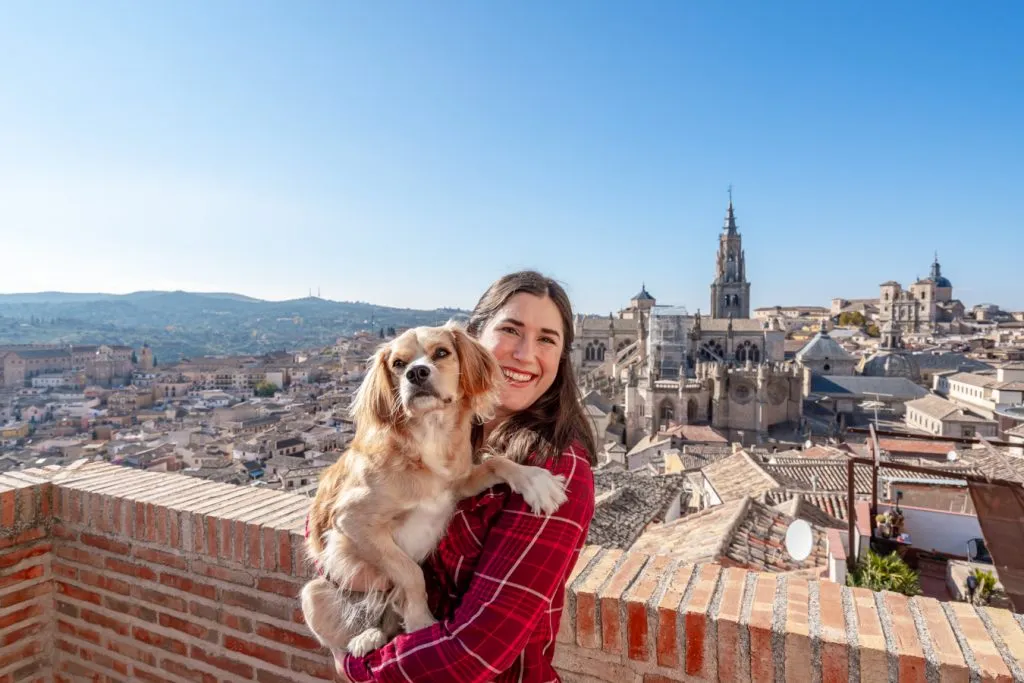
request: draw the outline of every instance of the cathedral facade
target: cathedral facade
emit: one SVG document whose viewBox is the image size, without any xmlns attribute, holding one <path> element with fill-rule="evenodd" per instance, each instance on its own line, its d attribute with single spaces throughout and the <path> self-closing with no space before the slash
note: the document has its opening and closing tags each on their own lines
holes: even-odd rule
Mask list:
<svg viewBox="0 0 1024 683">
<path fill-rule="evenodd" d="M 627 307 L 607 316 L 576 316 L 573 363 L 584 390 L 597 390 L 614 403 L 622 406 L 626 419 L 625 446 L 631 446 L 644 437 L 678 424 L 710 424 L 738 442 L 755 443 L 771 426 L 784 422 L 798 422 L 802 411 L 801 378 L 798 369 L 783 362 L 785 332 L 779 325 L 750 318 L 750 284 L 746 279 L 744 253 L 731 200 L 719 240 L 711 293 L 711 315 L 691 314 L 683 307 L 660 306 L 643 285 Z"/>
<path fill-rule="evenodd" d="M 878 321 L 884 325 L 890 323 L 903 334 L 923 333 L 939 331 L 942 323 L 951 323 L 963 317 L 965 309 L 962 302 L 953 298 L 953 287 L 949 279 L 942 275 L 941 266 L 936 255 L 930 271 L 929 277 L 918 280 L 905 289 L 896 281 L 888 281 L 880 285 L 879 312 Z"/>
</svg>

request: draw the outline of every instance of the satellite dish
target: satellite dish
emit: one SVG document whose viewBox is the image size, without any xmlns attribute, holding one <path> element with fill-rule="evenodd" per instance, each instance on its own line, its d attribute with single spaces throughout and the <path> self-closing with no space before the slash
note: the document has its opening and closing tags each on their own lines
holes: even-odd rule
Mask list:
<svg viewBox="0 0 1024 683">
<path fill-rule="evenodd" d="M 813 442 L 809 439 L 805 441 L 804 446 L 805 449 L 809 449 L 813 447 Z"/>
<path fill-rule="evenodd" d="M 957 460 L 959 456 L 956 450 L 952 450 L 947 453 L 946 458 L 948 462 L 953 462 Z"/>
<path fill-rule="evenodd" d="M 812 549 L 813 541 L 812 529 L 809 523 L 801 519 L 797 519 L 792 522 L 787 529 L 785 540 L 785 546 L 788 553 L 793 560 L 801 561 L 809 557 Z"/>
</svg>

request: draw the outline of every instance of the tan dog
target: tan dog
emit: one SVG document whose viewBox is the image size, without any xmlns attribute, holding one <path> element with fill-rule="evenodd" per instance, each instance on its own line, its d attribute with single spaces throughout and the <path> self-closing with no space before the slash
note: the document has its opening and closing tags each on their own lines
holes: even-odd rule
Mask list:
<svg viewBox="0 0 1024 683">
<path fill-rule="evenodd" d="M 359 656 L 386 643 L 398 630 L 398 615 L 408 632 L 432 625 L 435 621 L 429 610 L 420 562 L 438 545 L 458 501 L 504 481 L 521 494 L 534 510 L 550 514 L 565 501 L 564 480 L 541 468 L 521 465 L 499 456 L 473 464 L 471 437 L 472 420 L 490 418 L 503 377 L 493 355 L 453 323 L 444 327 L 411 329 L 377 351 L 351 406 L 357 432 L 350 449 L 323 474 L 309 517 L 306 548 L 323 575 L 309 582 L 302 591 L 302 607 L 306 622 L 318 639 L 339 657 L 347 650 Z"/>
</svg>

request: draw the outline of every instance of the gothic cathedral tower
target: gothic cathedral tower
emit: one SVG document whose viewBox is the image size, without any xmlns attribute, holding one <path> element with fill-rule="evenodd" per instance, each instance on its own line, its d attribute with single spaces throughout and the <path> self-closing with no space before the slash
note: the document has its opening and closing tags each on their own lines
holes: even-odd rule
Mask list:
<svg viewBox="0 0 1024 683">
<path fill-rule="evenodd" d="M 745 268 L 745 256 L 742 247 L 742 239 L 737 229 L 732 202 L 730 189 L 730 200 L 720 240 L 716 263 L 716 276 L 711 286 L 711 318 L 730 318 L 745 319 L 750 317 L 750 284 L 746 281 Z"/>
</svg>

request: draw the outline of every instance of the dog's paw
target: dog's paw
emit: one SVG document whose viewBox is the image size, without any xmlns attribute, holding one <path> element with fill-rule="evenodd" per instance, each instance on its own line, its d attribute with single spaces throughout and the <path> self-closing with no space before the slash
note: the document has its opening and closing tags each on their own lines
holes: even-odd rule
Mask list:
<svg viewBox="0 0 1024 683">
<path fill-rule="evenodd" d="M 347 645 L 348 650 L 354 657 L 361 657 L 372 651 L 384 646 L 387 642 L 387 638 L 383 631 L 379 628 L 373 627 L 365 630 L 361 633 L 350 640 Z"/>
<path fill-rule="evenodd" d="M 527 466 L 523 472 L 523 479 L 519 485 L 519 491 L 526 502 L 534 512 L 550 515 L 556 511 L 567 499 L 565 492 L 565 477 L 561 475 L 554 475 L 541 467 Z"/>
</svg>

